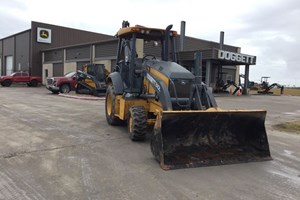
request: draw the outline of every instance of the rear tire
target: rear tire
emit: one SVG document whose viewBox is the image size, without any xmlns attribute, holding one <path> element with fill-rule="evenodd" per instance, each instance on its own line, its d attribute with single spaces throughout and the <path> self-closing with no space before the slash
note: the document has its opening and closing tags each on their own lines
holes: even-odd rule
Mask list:
<svg viewBox="0 0 300 200">
<path fill-rule="evenodd" d="M 133 106 L 129 108 L 128 119 L 127 126 L 128 124 L 128 130 L 130 137 L 132 141 L 144 141 L 146 136 L 147 126 L 147 119 L 144 107 L 142 106 Z"/>
<path fill-rule="evenodd" d="M 106 92 L 105 107 L 106 118 L 108 123 L 108 124 L 116 126 L 117 125 L 123 125 L 124 123 L 123 121 L 115 116 L 115 94 L 113 85 L 109 85 Z"/>
<path fill-rule="evenodd" d="M 71 90 L 69 85 L 67 84 L 63 84 L 60 88 L 60 92 L 63 93 L 69 93 L 70 91 Z"/>
<path fill-rule="evenodd" d="M 11 80 L 6 80 L 2 82 L 1 85 L 5 87 L 7 87 L 11 86 L 12 82 Z"/>
<path fill-rule="evenodd" d="M 36 80 L 31 80 L 30 85 L 28 86 L 33 87 L 37 87 L 38 83 L 38 81 Z"/>
</svg>

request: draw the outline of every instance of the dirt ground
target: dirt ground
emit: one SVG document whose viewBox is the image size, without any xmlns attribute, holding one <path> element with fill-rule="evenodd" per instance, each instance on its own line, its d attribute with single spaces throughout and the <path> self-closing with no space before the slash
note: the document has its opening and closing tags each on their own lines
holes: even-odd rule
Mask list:
<svg viewBox="0 0 300 200">
<path fill-rule="evenodd" d="M 52 94 L 43 87 L 33 88 L 17 86 L 8 88 L 0 87 L 0 200 L 63 200 L 67 199 L 78 200 L 91 200 L 162 199 L 176 199 L 180 200 L 191 199 L 221 199 L 225 200 L 240 199 L 246 200 L 255 199 L 273 200 L 278 199 L 295 200 L 300 198 L 300 135 L 274 130 L 272 125 L 289 121 L 300 121 L 300 97 L 294 96 L 257 95 L 245 96 L 222 96 L 216 97 L 219 107 L 225 109 L 267 109 L 266 126 L 271 153 L 273 160 L 269 161 L 219 166 L 163 171 L 153 157 L 150 148 L 149 141 L 134 143 L 129 140 L 125 127 L 114 127 L 107 125 L 105 117 L 103 100 L 87 100 L 68 98 Z"/>
</svg>

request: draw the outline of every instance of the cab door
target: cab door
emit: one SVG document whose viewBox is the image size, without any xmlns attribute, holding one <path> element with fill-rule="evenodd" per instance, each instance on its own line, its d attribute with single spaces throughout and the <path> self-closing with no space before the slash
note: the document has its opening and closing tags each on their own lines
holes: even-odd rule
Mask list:
<svg viewBox="0 0 300 200">
<path fill-rule="evenodd" d="M 17 72 L 13 74 L 13 82 L 22 82 L 22 76 L 21 72 Z"/>
<path fill-rule="evenodd" d="M 28 73 L 26 72 L 21 72 L 21 78 L 19 78 L 23 81 L 21 82 L 29 82 L 30 81 L 30 77 Z"/>
</svg>

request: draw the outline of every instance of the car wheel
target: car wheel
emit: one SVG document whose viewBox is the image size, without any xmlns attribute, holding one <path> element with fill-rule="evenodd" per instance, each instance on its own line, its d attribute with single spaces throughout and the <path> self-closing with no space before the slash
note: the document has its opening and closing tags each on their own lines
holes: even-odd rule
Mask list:
<svg viewBox="0 0 300 200">
<path fill-rule="evenodd" d="M 60 88 L 60 93 L 69 93 L 70 91 L 71 90 L 69 85 L 67 84 L 63 84 Z"/>
<path fill-rule="evenodd" d="M 3 85 L 1 86 L 7 87 L 11 86 L 12 82 L 11 80 L 6 80 L 0 84 Z"/>
<path fill-rule="evenodd" d="M 36 80 L 31 80 L 30 85 L 32 87 L 37 87 L 38 83 L 38 81 Z"/>
</svg>

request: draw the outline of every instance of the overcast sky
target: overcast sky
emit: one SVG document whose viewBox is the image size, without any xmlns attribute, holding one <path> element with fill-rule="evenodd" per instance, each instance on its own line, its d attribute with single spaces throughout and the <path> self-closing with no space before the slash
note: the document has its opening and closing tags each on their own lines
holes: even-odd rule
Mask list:
<svg viewBox="0 0 300 200">
<path fill-rule="evenodd" d="M 38 0 L 0 0 L 0 38 L 6 37 L 15 33 L 30 29 L 31 21 L 46 23 L 112 35 L 120 28 L 123 20 L 127 20 L 133 25 L 137 24 L 151 27 L 164 28 L 169 24 L 173 24 L 173 30 L 180 32 L 180 21 L 186 21 L 186 35 L 189 36 L 218 42 L 220 30 L 225 32 L 225 44 L 241 47 L 242 53 L 253 55 L 257 56 L 257 64 L 250 67 L 250 80 L 259 82 L 261 76 L 270 76 L 269 81 L 291 86 L 295 85 L 300 86 L 300 21 L 300 0 L 205 0 L 126 0 L 86 0 L 82 1 L 66 0 L 52 0 L 48 1 Z"/>
</svg>

